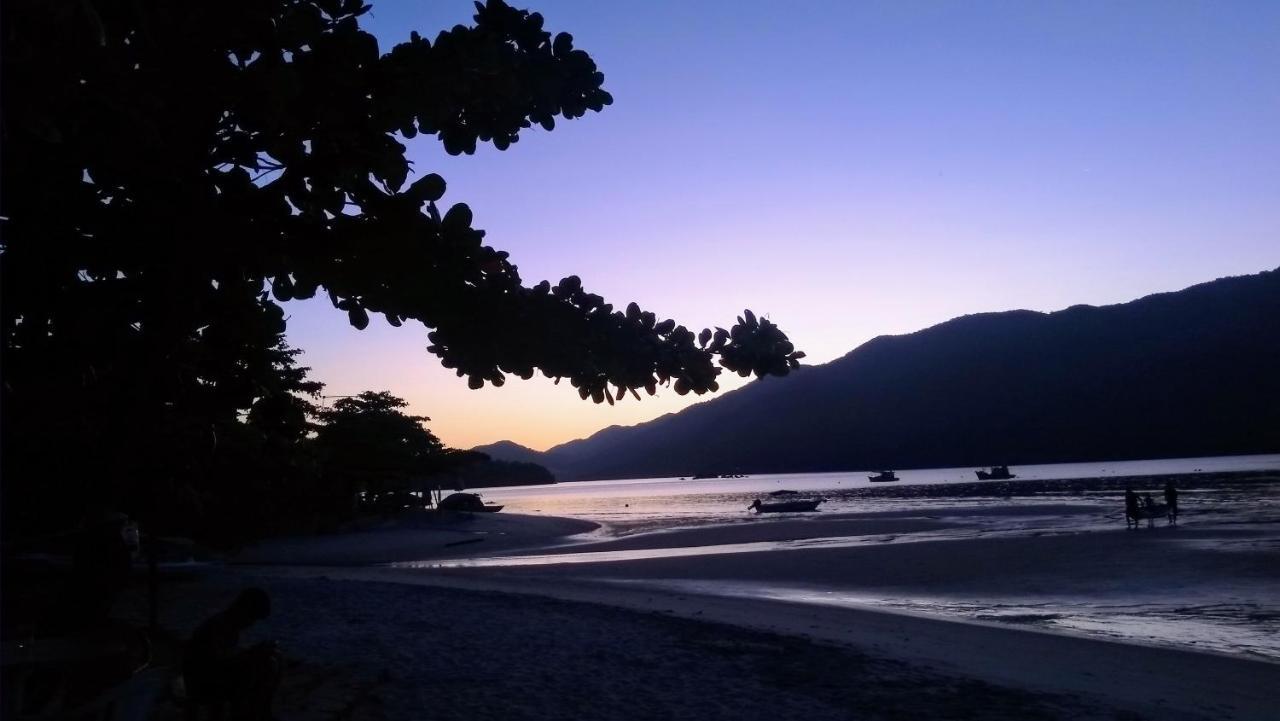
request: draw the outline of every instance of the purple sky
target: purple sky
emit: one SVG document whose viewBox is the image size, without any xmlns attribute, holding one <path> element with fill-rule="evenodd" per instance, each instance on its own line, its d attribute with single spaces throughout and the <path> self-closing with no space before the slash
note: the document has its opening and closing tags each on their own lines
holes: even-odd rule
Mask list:
<svg viewBox="0 0 1280 721">
<path fill-rule="evenodd" d="M 814 363 L 832 360 L 878 334 L 909 332 L 962 314 L 1018 308 L 1053 310 L 1079 303 L 1105 304 L 1280 265 L 1280 2 L 620 2 L 531 0 L 551 31 L 568 31 L 597 60 L 616 103 L 600 114 L 525 133 L 512 150 L 451 159 L 431 138 L 410 143 L 417 173 L 440 172 L 450 185 L 444 203 L 468 202 L 492 246 L 510 251 L 527 284 L 574 274 L 616 306 L 632 301 L 693 328 L 728 324 L 745 306 L 773 318 Z M 679 409 L 696 400 L 667 390 L 654 399 L 599 407 L 541 379 L 476 392 L 434 362 L 421 325 L 394 329 L 377 320 L 361 333 L 323 301 L 290 304 L 289 338 L 333 395 L 385 389 L 407 398 L 446 443 L 461 447 L 507 438 L 541 449 L 614 424 L 630 424 Z M 366 25 L 388 49 L 416 29 L 429 38 L 452 24 L 472 22 L 470 1 L 374 2 Z"/>
</svg>

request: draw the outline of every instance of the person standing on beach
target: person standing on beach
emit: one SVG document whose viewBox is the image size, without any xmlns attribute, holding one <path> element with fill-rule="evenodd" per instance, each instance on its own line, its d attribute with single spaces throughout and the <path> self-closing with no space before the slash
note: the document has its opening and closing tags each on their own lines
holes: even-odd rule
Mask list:
<svg viewBox="0 0 1280 721">
<path fill-rule="evenodd" d="M 1171 523 L 1176 523 L 1178 514 L 1178 492 L 1174 485 L 1172 480 L 1168 480 L 1164 490 L 1164 496 L 1166 501 L 1168 513 L 1168 517 Z"/>
<path fill-rule="evenodd" d="M 1136 529 L 1139 519 L 1138 514 L 1139 506 L 1138 495 L 1130 488 L 1126 488 L 1125 493 L 1125 507 L 1126 527 L 1129 528 L 1131 523 Z"/>
</svg>

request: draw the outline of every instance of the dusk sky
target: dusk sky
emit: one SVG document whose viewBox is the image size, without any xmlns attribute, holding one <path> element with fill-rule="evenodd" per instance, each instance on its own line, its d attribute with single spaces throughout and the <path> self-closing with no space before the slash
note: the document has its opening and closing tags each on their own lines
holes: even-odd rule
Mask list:
<svg viewBox="0 0 1280 721">
<path fill-rule="evenodd" d="M 813 363 L 829 362 L 877 335 L 909 332 L 967 313 L 1115 303 L 1224 276 L 1254 273 L 1280 265 L 1280 2 L 616 2 L 543 0 L 529 6 L 594 57 L 616 102 L 602 113 L 528 132 L 506 153 L 484 146 L 473 156 L 449 157 L 431 137 L 409 143 L 416 173 L 439 172 L 449 184 L 444 203 L 467 202 L 492 246 L 509 251 L 527 285 L 576 273 L 587 288 L 620 307 L 631 301 L 692 328 L 729 324 L 746 307 L 777 322 Z M 573 389 L 541 378 L 473 392 L 426 351 L 426 332 L 415 322 L 396 329 L 379 320 L 357 332 L 325 300 L 289 304 L 289 338 L 332 395 L 384 389 L 406 398 L 446 443 L 460 448 L 507 438 L 540 449 L 616 424 L 633 424 L 699 401 L 662 388 L 658 397 L 601 407 L 579 400 Z M 428 38 L 457 23 L 471 24 L 471 1 L 374 2 L 365 24 L 387 50 L 417 29 Z"/>
</svg>

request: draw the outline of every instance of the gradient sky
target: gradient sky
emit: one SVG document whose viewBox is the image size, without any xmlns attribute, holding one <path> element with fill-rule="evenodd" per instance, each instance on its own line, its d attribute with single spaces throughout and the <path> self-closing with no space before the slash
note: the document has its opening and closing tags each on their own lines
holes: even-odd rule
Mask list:
<svg viewBox="0 0 1280 721">
<path fill-rule="evenodd" d="M 510 251 L 527 284 L 574 274 L 616 306 L 632 301 L 693 328 L 728 324 L 746 306 L 775 320 L 814 363 L 831 361 L 876 335 L 909 332 L 967 313 L 1119 302 L 1228 275 L 1252 273 L 1280 265 L 1280 2 L 682 2 L 529 1 L 553 32 L 566 31 L 597 60 L 616 103 L 600 114 L 528 132 L 507 153 L 484 147 L 471 157 L 450 158 L 432 138 L 414 140 L 409 151 L 418 173 L 439 172 L 450 186 L 444 203 L 467 202 L 492 246 Z M 363 333 L 347 326 L 344 314 L 315 300 L 288 305 L 290 341 L 335 396 L 377 388 L 405 397 L 447 444 L 464 447 L 506 438 L 540 449 L 616 424 L 631 424 L 683 408 L 696 399 L 661 390 L 657 398 L 598 407 L 541 378 L 473 392 L 426 353 L 425 329 L 415 323 L 396 330 L 377 318 Z M 472 21 L 470 1 L 373 2 L 365 24 L 387 50 L 415 29 L 431 39 L 440 29 Z"/>
</svg>

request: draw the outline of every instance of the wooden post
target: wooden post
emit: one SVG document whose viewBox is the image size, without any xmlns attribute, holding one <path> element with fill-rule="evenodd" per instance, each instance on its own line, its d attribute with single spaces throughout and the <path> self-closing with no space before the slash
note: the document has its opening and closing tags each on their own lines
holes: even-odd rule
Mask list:
<svg viewBox="0 0 1280 721">
<path fill-rule="evenodd" d="M 159 630 L 159 600 L 158 577 L 158 561 L 156 553 L 154 536 L 147 534 L 146 550 L 148 570 L 148 620 L 149 628 L 153 633 Z"/>
</svg>

